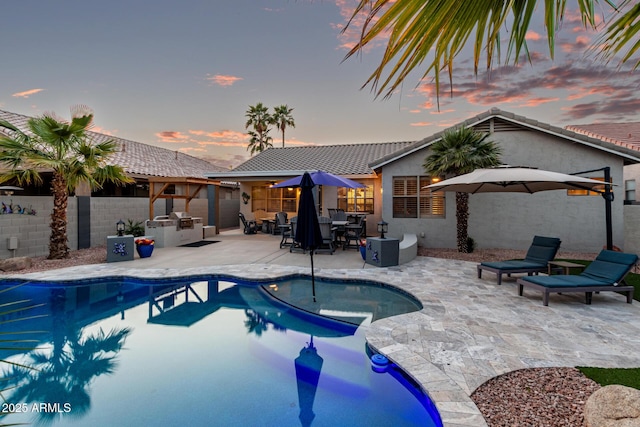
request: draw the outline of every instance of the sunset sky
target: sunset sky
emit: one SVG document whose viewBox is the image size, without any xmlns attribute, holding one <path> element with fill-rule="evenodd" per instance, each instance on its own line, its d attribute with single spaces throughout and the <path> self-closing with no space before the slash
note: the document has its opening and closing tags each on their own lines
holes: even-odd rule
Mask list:
<svg viewBox="0 0 640 427">
<path fill-rule="evenodd" d="M 259 101 L 270 107 L 285 104 L 292 108 L 297 128 L 286 130 L 286 146 L 418 140 L 494 107 L 558 126 L 587 123 L 640 121 L 640 72 L 601 63 L 584 53 L 597 34 L 584 31 L 575 9 L 570 11 L 556 39 L 556 60 L 550 61 L 543 26 L 533 26 L 528 36 L 533 65 L 523 62 L 519 67 L 495 65 L 491 73 L 473 76 L 471 54 L 457 58 L 452 99 L 447 84 L 437 110 L 432 84 L 418 85 L 417 75 L 405 81 L 404 88 L 388 100 L 375 99 L 369 88 L 360 89 L 380 59 L 381 46 L 343 62 L 347 49 L 357 40 L 357 31 L 341 32 L 357 0 L 138 0 L 80 1 L 2 0 L 4 19 L 0 31 L 4 47 L 0 75 L 0 109 L 33 117 L 49 111 L 67 119 L 72 105 L 85 104 L 95 111 L 96 131 L 188 153 L 230 168 L 248 158 L 245 111 Z M 272 132 L 274 146 L 281 146 L 281 136 L 275 128 Z"/>
</svg>

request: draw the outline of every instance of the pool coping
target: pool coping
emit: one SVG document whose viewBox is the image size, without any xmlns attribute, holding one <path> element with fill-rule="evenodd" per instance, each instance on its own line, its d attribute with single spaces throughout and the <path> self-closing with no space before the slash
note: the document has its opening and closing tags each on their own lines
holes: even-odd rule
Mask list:
<svg viewBox="0 0 640 427">
<path fill-rule="evenodd" d="M 379 320 L 366 327 L 365 336 L 369 345 L 398 365 L 422 386 L 434 403 L 446 427 L 487 426 L 486 422 L 469 396 L 479 385 L 496 376 L 518 369 L 549 366 L 573 366 L 636 367 L 640 364 L 640 341 L 640 309 L 637 304 L 625 304 L 622 297 L 602 295 L 591 305 L 585 305 L 580 296 L 561 296 L 547 307 L 542 306 L 541 297 L 535 293 L 519 297 L 513 281 L 507 280 L 499 288 L 492 277 L 477 279 L 475 263 L 418 256 L 414 261 L 401 266 L 371 269 L 341 269 L 315 268 L 316 277 L 343 280 L 360 279 L 386 283 L 410 293 L 422 303 L 423 310 Z M 285 276 L 310 274 L 310 268 L 272 264 L 242 264 L 184 268 L 131 269 L 111 264 L 98 264 L 20 275 L 6 275 L 2 278 L 62 281 L 77 278 L 98 278 L 108 276 L 127 276 L 143 278 L 162 278 L 192 275 L 222 275 L 250 280 L 268 280 Z"/>
</svg>

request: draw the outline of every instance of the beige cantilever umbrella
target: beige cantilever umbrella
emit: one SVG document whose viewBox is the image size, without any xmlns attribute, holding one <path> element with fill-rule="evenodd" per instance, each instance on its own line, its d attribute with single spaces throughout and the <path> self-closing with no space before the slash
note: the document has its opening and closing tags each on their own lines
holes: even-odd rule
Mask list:
<svg viewBox="0 0 640 427">
<path fill-rule="evenodd" d="M 500 192 L 516 192 L 531 193 L 550 190 L 573 189 L 580 189 L 593 190 L 608 184 L 602 181 L 561 173 L 525 167 L 502 166 L 488 169 L 477 169 L 470 173 L 454 177 L 425 187 L 435 191 L 451 191 L 471 193 Z"/>
<path fill-rule="evenodd" d="M 572 189 L 580 189 L 594 191 L 602 194 L 605 200 L 607 248 L 612 249 L 611 203 L 613 196 L 609 179 L 610 172 L 608 166 L 599 170 L 604 171 L 604 181 L 595 180 L 578 176 L 527 167 L 515 167 L 504 165 L 497 168 L 477 169 L 470 173 L 462 175 L 423 187 L 435 191 L 451 191 L 468 193 L 507 192 L 533 193 L 541 191 Z"/>
</svg>

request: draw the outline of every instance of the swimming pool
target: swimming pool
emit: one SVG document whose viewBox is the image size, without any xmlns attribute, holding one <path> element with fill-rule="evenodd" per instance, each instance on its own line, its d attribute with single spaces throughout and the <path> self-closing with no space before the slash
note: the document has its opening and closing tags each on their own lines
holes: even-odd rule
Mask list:
<svg viewBox="0 0 640 427">
<path fill-rule="evenodd" d="M 43 348 L 37 358 L 26 358 L 20 349 L 2 351 L 2 359 L 35 364 L 41 371 L 4 372 L 3 378 L 12 377 L 16 388 L 4 394 L 9 397 L 4 408 L 22 411 L 0 418 L 0 423 L 49 421 L 55 426 L 172 425 L 219 426 L 333 426 L 338 425 L 441 426 L 440 419 L 428 397 L 394 366 L 384 373 L 373 372 L 361 327 L 377 319 L 420 309 L 420 303 L 408 295 L 378 283 L 353 281 L 326 281 L 316 278 L 317 302 L 312 303 L 310 282 L 305 276 L 293 276 L 273 282 L 249 283 L 234 278 L 214 277 L 195 277 L 167 280 L 95 280 L 83 283 L 69 282 L 61 286 L 50 284 L 27 284 L 0 296 L 28 300 L 41 306 L 8 317 L 31 316 L 30 321 L 8 323 L 13 330 L 48 331 L 31 334 Z"/>
</svg>

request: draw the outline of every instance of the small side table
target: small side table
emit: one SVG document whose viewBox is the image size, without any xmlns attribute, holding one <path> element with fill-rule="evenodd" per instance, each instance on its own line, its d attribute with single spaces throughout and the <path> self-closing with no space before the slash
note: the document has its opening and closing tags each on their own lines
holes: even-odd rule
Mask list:
<svg viewBox="0 0 640 427">
<path fill-rule="evenodd" d="M 569 262 L 565 261 L 548 261 L 548 274 L 551 275 L 553 271 L 562 270 L 563 274 L 567 275 L 571 273 L 571 269 L 575 268 L 580 270 L 580 272 L 584 270 L 586 266 L 582 264 Z"/>
</svg>

